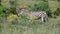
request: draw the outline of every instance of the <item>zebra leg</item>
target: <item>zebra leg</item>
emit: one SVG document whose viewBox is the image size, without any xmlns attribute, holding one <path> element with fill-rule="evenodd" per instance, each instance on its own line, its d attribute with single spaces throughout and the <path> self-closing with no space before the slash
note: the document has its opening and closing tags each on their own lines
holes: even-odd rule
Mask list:
<svg viewBox="0 0 60 34">
<path fill-rule="evenodd" d="M 44 24 L 44 19 L 45 21 L 44 17 L 41 17 L 42 24 L 43 22 Z"/>
<path fill-rule="evenodd" d="M 48 16 L 45 17 L 45 22 L 48 22 Z"/>
</svg>

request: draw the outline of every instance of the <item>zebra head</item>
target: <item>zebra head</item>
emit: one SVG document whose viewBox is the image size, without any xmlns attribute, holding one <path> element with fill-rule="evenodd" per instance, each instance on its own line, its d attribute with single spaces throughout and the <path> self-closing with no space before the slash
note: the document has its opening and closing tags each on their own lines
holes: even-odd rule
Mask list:
<svg viewBox="0 0 60 34">
<path fill-rule="evenodd" d="M 19 13 L 18 14 L 19 17 L 21 14 L 28 13 L 30 11 L 26 9 L 21 9 Z"/>
</svg>

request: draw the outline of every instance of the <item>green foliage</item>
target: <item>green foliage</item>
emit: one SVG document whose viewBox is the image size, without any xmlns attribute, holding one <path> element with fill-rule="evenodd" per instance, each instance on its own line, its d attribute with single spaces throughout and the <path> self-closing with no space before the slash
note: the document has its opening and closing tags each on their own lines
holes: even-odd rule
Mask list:
<svg viewBox="0 0 60 34">
<path fill-rule="evenodd" d="M 36 11 L 40 10 L 45 11 L 46 11 L 49 17 L 53 17 L 55 14 L 59 14 L 59 11 L 57 11 L 57 7 L 58 9 L 60 6 L 59 7 L 60 3 L 56 1 L 50 1 L 46 2 L 42 1 L 37 1 L 39 2 L 32 3 L 30 7 L 31 10 Z"/>
<path fill-rule="evenodd" d="M 25 18 L 26 20 L 28 16 L 26 14 L 22 14 L 21 17 L 21 18 L 25 20 Z"/>
<path fill-rule="evenodd" d="M 36 11 L 41 10 L 42 11 L 46 11 L 49 17 L 53 17 L 50 15 L 52 15 L 52 11 L 50 9 L 48 5 L 48 2 L 40 1 L 38 2 L 37 2 L 33 4 L 32 4 L 30 8 L 32 9 L 30 10 Z"/>
<path fill-rule="evenodd" d="M 60 14 L 60 8 L 56 8 L 58 9 L 53 13 L 57 16 L 59 16 Z"/>
<path fill-rule="evenodd" d="M 5 21 L 4 23 L 2 22 L 0 23 L 0 34 L 26 34 L 27 33 L 27 34 L 60 34 L 60 16 L 58 18 L 55 19 L 54 18 L 49 18 L 49 22 L 43 24 L 40 24 L 41 23 L 40 20 L 35 20 L 35 21 L 33 20 L 33 22 L 30 23 L 30 22 L 28 22 L 27 15 L 25 15 L 25 14 L 21 15 L 21 18 L 16 15 L 14 15 L 14 14 L 16 14 L 16 11 L 15 10 L 16 8 L 14 6 L 11 5 L 11 6 L 9 5 L 10 3 L 9 3 L 9 0 L 2 0 L 3 1 L 2 5 L 4 5 L 4 7 L 3 6 L 0 6 L 0 17 L 2 17 L 4 15 L 5 12 L 3 10 L 5 10 L 5 8 L 4 7 L 6 6 L 8 11 L 6 11 L 7 14 L 9 14 L 8 18 L 7 18 L 7 21 L 11 21 L 11 22 L 7 22 L 4 19 L 1 20 L 0 18 L 0 21 L 3 21 L 3 20 Z M 60 14 L 60 2 L 59 2 L 59 5 L 58 2 L 55 2 L 56 0 L 53 0 L 53 1 L 52 0 L 48 0 L 48 1 L 52 1 L 52 2 L 49 2 L 49 4 L 47 2 L 42 2 L 46 0 L 42 0 L 41 2 L 40 0 L 34 0 L 32 1 L 32 0 L 27 0 L 25 2 L 23 0 L 18 0 L 18 4 L 24 4 L 26 2 L 26 4 L 28 4 L 31 3 L 30 8 L 31 10 L 33 10 L 33 11 L 43 10 L 46 11 L 49 16 L 51 16 L 54 13 L 56 15 Z M 13 15 L 10 15 L 10 14 L 13 14 Z M 3 23 L 2 25 L 1 23 Z M 9 25 L 8 23 L 10 23 Z M 15 25 L 16 23 L 17 25 Z M 13 23 L 11 24 L 11 23 Z M 16 0 L 17 1 L 17 0 Z M 59 0 L 58 0 L 59 1 Z M 58 8 L 59 8 L 59 9 Z M 3 13 L 4 12 L 4 13 Z M 6 15 L 6 14 L 5 14 Z M 13 25 L 14 24 L 14 25 Z"/>
<path fill-rule="evenodd" d="M 46 11 L 49 17 L 52 17 L 52 11 L 48 8 L 47 7 Z"/>
<path fill-rule="evenodd" d="M 58 2 L 56 1 L 49 1 L 48 4 L 49 2 L 49 6 L 52 11 L 53 12 L 57 10 L 58 6 Z"/>
<path fill-rule="evenodd" d="M 10 14 L 16 14 L 16 7 L 15 0 L 2 0 L 1 4 L 5 7 L 6 7 L 7 11 L 6 9 L 5 14 L 6 16 Z"/>
<path fill-rule="evenodd" d="M 60 8 L 59 4 L 60 5 L 58 1 L 48 1 L 49 7 L 50 8 L 52 12 L 52 16 L 55 17 L 58 15 L 59 15 L 60 12 L 59 9 L 60 11 L 59 6 Z"/>
<path fill-rule="evenodd" d="M 44 10 L 48 8 L 48 3 L 43 1 L 38 1 L 40 2 L 36 2 L 36 3 L 31 5 L 31 10 L 36 11 L 40 10 Z"/>
<path fill-rule="evenodd" d="M 17 15 L 11 14 L 7 17 L 7 19 L 10 23 L 11 22 L 15 19 L 19 18 L 18 17 Z"/>
<path fill-rule="evenodd" d="M 16 7 L 12 7 L 8 8 L 8 11 L 13 14 L 16 14 Z"/>
<path fill-rule="evenodd" d="M 43 24 L 39 24 L 41 23 L 40 20 L 38 22 L 37 20 L 31 23 L 28 22 L 27 23 L 22 21 L 21 23 L 17 25 L 7 24 L 8 22 L 1 24 L 0 22 L 1 26 L 2 28 L 3 26 L 1 33 L 4 34 L 16 34 L 14 33 L 19 34 L 26 34 L 24 33 L 33 34 L 40 34 L 38 33 L 43 34 L 47 34 L 45 33 L 50 34 L 59 34 L 60 32 L 60 17 L 56 18 L 58 19 L 49 18 L 49 22 Z M 21 21 L 20 19 L 19 21 Z M 28 23 L 28 25 L 26 24 Z"/>
<path fill-rule="evenodd" d="M 0 6 L 0 18 L 4 16 L 5 6 L 4 8 L 1 4 Z"/>
<path fill-rule="evenodd" d="M 1 32 L 3 27 L 2 23 L 0 23 L 0 32 Z"/>
<path fill-rule="evenodd" d="M 27 15 L 23 14 L 19 17 L 16 15 L 12 14 L 7 17 L 7 21 L 11 24 L 15 24 L 13 25 L 18 24 L 25 26 L 23 25 L 27 25 L 28 22 Z"/>
<path fill-rule="evenodd" d="M 10 8 L 6 8 L 5 12 L 3 13 L 5 13 L 5 17 L 9 16 L 11 14 L 18 14 L 16 12 L 16 8 L 14 7 L 8 7 Z"/>
</svg>

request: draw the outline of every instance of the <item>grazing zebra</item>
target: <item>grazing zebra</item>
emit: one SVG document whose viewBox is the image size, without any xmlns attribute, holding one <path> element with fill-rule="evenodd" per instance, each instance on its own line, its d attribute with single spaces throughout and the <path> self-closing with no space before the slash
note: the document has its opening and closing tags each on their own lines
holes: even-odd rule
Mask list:
<svg viewBox="0 0 60 34">
<path fill-rule="evenodd" d="M 18 14 L 19 17 L 22 13 L 28 15 L 30 18 L 28 19 L 32 19 L 32 18 L 37 19 L 41 19 L 41 22 L 44 23 L 47 19 L 47 13 L 44 11 L 30 11 L 29 13 L 29 10 L 23 9 L 22 8 L 21 13 Z"/>
</svg>

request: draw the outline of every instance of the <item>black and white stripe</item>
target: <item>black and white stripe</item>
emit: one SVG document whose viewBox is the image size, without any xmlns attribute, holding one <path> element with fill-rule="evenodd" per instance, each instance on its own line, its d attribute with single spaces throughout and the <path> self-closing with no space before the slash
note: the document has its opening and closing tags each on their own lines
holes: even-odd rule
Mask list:
<svg viewBox="0 0 60 34">
<path fill-rule="evenodd" d="M 44 11 L 30 11 L 26 9 L 22 9 L 21 11 L 22 12 L 17 15 L 22 15 L 20 14 L 24 13 L 30 16 L 31 17 L 33 17 L 34 15 L 35 19 L 41 19 L 42 24 L 43 23 L 47 20 L 47 16 L 48 17 L 46 12 Z"/>
</svg>

